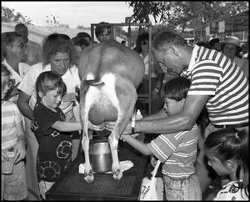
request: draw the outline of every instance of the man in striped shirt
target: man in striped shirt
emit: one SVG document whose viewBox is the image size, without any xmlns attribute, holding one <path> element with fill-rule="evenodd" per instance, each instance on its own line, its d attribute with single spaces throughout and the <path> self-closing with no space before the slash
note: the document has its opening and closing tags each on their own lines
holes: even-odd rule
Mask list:
<svg viewBox="0 0 250 202">
<path fill-rule="evenodd" d="M 248 107 L 249 109 L 248 100 L 249 96 L 248 92 L 249 88 L 248 82 L 246 77 L 240 68 L 232 61 L 223 54 L 215 50 L 209 49 L 195 45 L 193 48 L 185 42 L 184 38 L 173 32 L 168 30 L 162 30 L 154 35 L 153 46 L 153 52 L 158 62 L 174 69 L 180 73 L 184 70 L 185 74 L 191 81 L 191 86 L 182 111 L 175 115 L 170 117 L 164 116 L 158 116 L 155 114 L 136 121 L 134 132 L 155 133 L 165 133 L 165 134 L 189 130 L 192 128 L 204 107 L 206 107 L 208 112 L 208 116 L 210 123 L 206 129 L 205 133 L 205 137 L 212 132 L 219 129 L 231 127 L 239 129 L 246 129 L 248 132 Z M 202 190 L 203 192 L 210 182 L 209 174 L 204 161 L 204 148 L 203 144 L 204 138 L 200 138 L 199 144 L 200 150 L 197 166 L 197 172 Z M 131 132 L 131 124 L 128 124 L 123 133 L 127 133 Z"/>
</svg>

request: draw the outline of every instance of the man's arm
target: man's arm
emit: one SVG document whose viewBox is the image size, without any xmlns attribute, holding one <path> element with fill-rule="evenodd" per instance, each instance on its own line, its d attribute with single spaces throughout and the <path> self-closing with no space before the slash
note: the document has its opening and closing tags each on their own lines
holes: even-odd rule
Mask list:
<svg viewBox="0 0 250 202">
<path fill-rule="evenodd" d="M 17 105 L 19 109 L 23 115 L 31 120 L 33 120 L 33 112 L 29 105 L 29 101 L 31 97 L 32 96 L 27 95 L 27 94 L 20 90 L 19 96 L 18 98 Z"/>
<path fill-rule="evenodd" d="M 185 102 L 183 109 L 180 113 L 159 119 L 151 120 L 147 120 L 147 117 L 144 118 L 140 120 L 137 120 L 135 126 L 135 132 L 154 133 L 172 133 L 181 131 L 186 130 L 190 130 L 193 126 L 195 124 L 196 120 L 204 107 L 206 103 L 209 96 L 207 95 L 188 95 Z M 128 125 L 125 132 L 131 131 L 131 124 L 128 124 Z"/>
</svg>

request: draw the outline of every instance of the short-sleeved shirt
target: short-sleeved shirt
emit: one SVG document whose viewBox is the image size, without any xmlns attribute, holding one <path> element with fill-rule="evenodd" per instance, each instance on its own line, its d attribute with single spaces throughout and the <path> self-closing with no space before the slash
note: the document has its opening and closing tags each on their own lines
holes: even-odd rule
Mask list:
<svg viewBox="0 0 250 202">
<path fill-rule="evenodd" d="M 39 145 L 37 157 L 37 169 L 38 179 L 47 181 L 52 182 L 58 179 L 61 174 L 66 170 L 69 165 L 71 161 L 72 147 L 72 143 L 70 135 L 72 133 L 66 132 L 61 132 L 51 127 L 57 121 L 64 121 L 65 117 L 61 109 L 56 107 L 56 113 L 46 107 L 40 103 L 37 103 L 34 109 L 34 119 L 38 126 L 37 130 L 35 132 L 36 137 L 38 141 Z"/>
<path fill-rule="evenodd" d="M 40 73 L 47 71 L 51 71 L 51 65 L 49 64 L 44 67 L 42 63 L 38 63 L 30 67 L 30 69 L 27 73 L 18 87 L 18 89 L 22 91 L 28 95 L 31 96 L 30 103 L 30 107 L 33 109 L 35 105 L 37 96 L 35 87 L 36 81 Z M 80 80 L 78 72 L 78 68 L 76 66 L 72 66 L 72 67 L 68 69 L 64 75 L 63 74 L 62 78 L 67 87 L 67 94 L 70 93 L 74 93 L 76 87 L 80 88 Z M 63 100 L 60 106 L 60 107 L 64 113 L 66 113 L 73 109 L 73 102 L 63 102 Z"/>
<path fill-rule="evenodd" d="M 224 200 L 231 201 L 244 200 L 248 201 L 249 199 L 249 195 L 248 188 L 240 188 L 239 183 L 241 182 L 236 181 L 232 181 L 223 186 L 223 188 L 219 191 L 214 199 L 215 200 Z"/>
<path fill-rule="evenodd" d="M 199 130 L 196 123 L 193 128 L 189 131 L 183 131 L 176 133 L 166 134 L 162 134 L 150 142 L 147 146 L 152 152 L 163 164 L 162 169 L 162 173 L 174 179 L 182 179 L 187 178 L 195 173 L 195 169 L 194 164 L 197 158 L 197 145 L 199 133 Z"/>
<path fill-rule="evenodd" d="M 22 120 L 22 116 L 16 104 L 12 102 L 8 101 L 3 101 L 2 105 L 1 114 L 1 126 L 2 126 L 1 130 L 1 134 L 2 150 L 10 147 L 15 145 L 17 143 L 18 139 L 18 133 L 16 125 L 19 124 Z"/>
<path fill-rule="evenodd" d="M 209 97 L 206 105 L 211 123 L 215 125 L 230 125 L 244 123 L 248 123 L 249 119 L 248 110 L 249 106 L 248 102 L 249 96 L 249 88 L 248 81 L 246 77 L 240 67 L 230 59 L 220 52 L 195 45 L 192 54 L 190 63 L 188 68 L 184 75 L 191 79 L 191 85 L 187 95 L 209 95 Z"/>
</svg>

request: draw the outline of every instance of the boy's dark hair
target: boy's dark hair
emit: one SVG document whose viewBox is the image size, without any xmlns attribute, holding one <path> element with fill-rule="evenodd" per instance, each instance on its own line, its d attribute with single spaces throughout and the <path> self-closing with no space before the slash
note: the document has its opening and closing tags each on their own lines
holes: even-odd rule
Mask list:
<svg viewBox="0 0 250 202">
<path fill-rule="evenodd" d="M 236 176 L 237 180 L 240 180 L 240 174 L 242 171 L 243 175 L 243 182 L 244 186 L 249 186 L 249 147 L 248 138 L 249 134 L 244 130 L 240 131 L 234 128 L 226 128 L 228 129 L 223 129 L 213 132 L 209 134 L 205 141 L 205 148 L 210 150 L 211 148 L 214 152 L 215 156 L 221 160 L 223 162 L 228 160 L 233 159 L 238 161 L 238 165 L 236 171 Z"/>
<path fill-rule="evenodd" d="M 47 72 L 42 72 L 38 77 L 36 83 L 37 100 L 39 103 L 41 99 L 39 95 L 39 92 L 41 92 L 44 94 L 48 93 L 47 92 L 55 89 L 58 88 L 58 92 L 57 93 L 62 95 L 63 96 L 66 94 L 67 88 L 61 77 L 62 76 L 60 76 L 56 74 L 51 71 L 45 71 Z"/>
<path fill-rule="evenodd" d="M 183 77 L 177 77 L 173 79 L 172 79 L 167 82 L 166 82 L 161 91 L 161 97 L 164 98 L 166 98 L 173 99 L 177 101 L 183 100 L 182 99 L 187 97 L 187 93 L 190 87 L 191 83 L 189 80 Z"/>
</svg>

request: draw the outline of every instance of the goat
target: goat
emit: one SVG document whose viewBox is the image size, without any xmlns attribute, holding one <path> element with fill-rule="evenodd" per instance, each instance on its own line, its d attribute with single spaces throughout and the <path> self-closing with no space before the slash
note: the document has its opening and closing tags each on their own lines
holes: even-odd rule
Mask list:
<svg viewBox="0 0 250 202">
<path fill-rule="evenodd" d="M 83 127 L 82 146 L 85 158 L 85 181 L 90 182 L 94 180 L 94 177 L 89 158 L 89 148 L 88 125 L 89 120 L 94 125 L 100 125 L 106 122 L 116 122 L 116 124 L 108 139 L 111 151 L 112 161 L 112 171 L 114 179 L 119 180 L 122 178 L 122 174 L 118 157 L 118 150 L 117 152 L 119 138 L 133 114 L 135 104 L 138 96 L 136 89 L 142 81 L 144 74 L 144 63 L 140 56 L 133 50 L 113 40 L 110 40 L 105 42 L 87 47 L 81 55 L 79 61 L 79 75 L 81 79 L 80 96 L 80 119 Z"/>
</svg>

